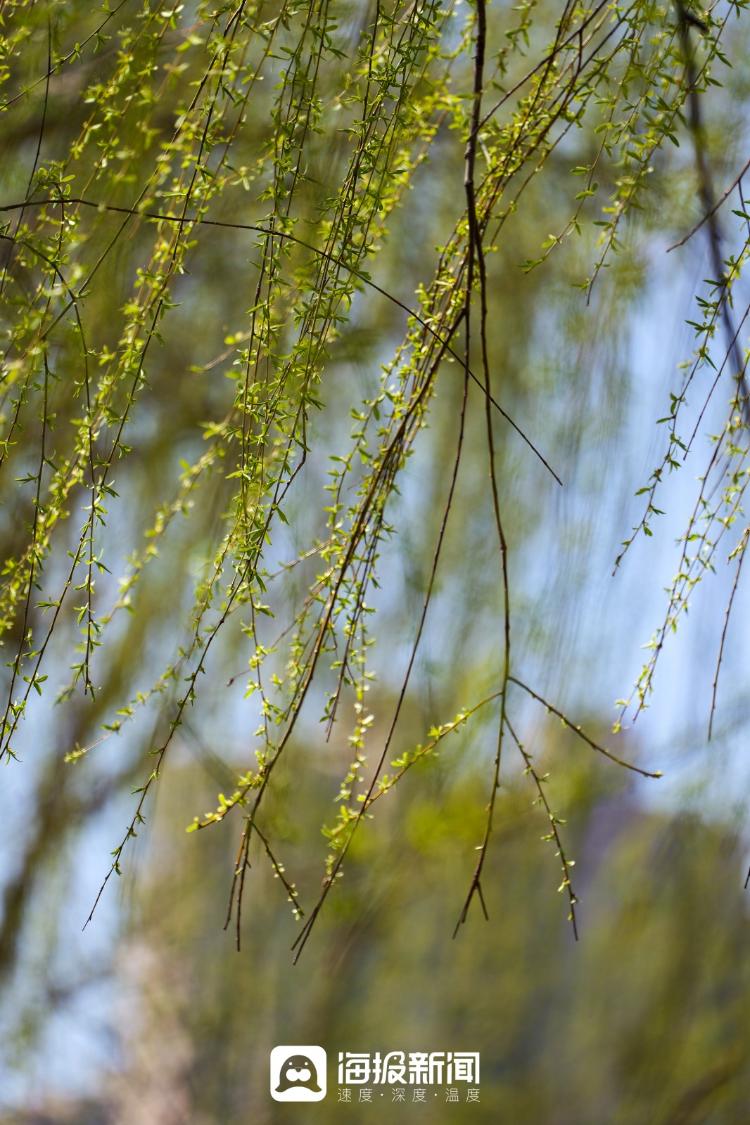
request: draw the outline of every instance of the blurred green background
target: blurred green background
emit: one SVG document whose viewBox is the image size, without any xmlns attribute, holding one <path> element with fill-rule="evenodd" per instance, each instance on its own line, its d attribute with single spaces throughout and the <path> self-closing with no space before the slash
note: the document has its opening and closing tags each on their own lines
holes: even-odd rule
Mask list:
<svg viewBox="0 0 750 1125">
<path fill-rule="evenodd" d="M 745 749 L 747 637 L 735 635 L 727 652 L 717 733 L 709 747 L 704 738 L 713 667 L 730 578 L 722 571 L 665 660 L 653 709 L 620 737 L 617 753 L 667 777 L 647 783 L 602 760 L 519 692 L 513 698 L 519 731 L 548 785 L 579 895 L 580 941 L 574 940 L 544 815 L 512 743 L 506 749 L 484 885 L 489 922 L 477 903 L 453 940 L 487 814 L 497 712 L 482 714 L 377 804 L 297 965 L 289 951 L 299 927 L 256 839 L 243 910 L 242 950 L 223 926 L 237 843 L 235 822 L 187 836 L 185 830 L 252 762 L 258 703 L 243 697 L 250 645 L 236 622 L 215 646 L 199 702 L 181 727 L 144 827 L 86 931 L 81 930 L 142 783 L 163 700 L 74 765 L 64 755 L 95 740 L 118 707 L 149 685 L 185 638 L 185 621 L 232 495 L 233 483 L 219 470 L 201 478 L 188 519 L 176 520 L 97 659 L 98 695 L 57 708 L 50 693 L 28 719 L 0 796 L 4 841 L 0 870 L 0 1121 L 5 1125 L 214 1125 L 407 1119 L 528 1125 L 738 1125 L 750 1119 L 747 826 L 741 809 L 749 778 Z M 606 741 L 615 698 L 628 692 L 662 603 L 699 462 L 674 484 L 660 537 L 640 543 L 614 582 L 611 563 L 641 511 L 633 496 L 660 455 L 656 419 L 694 340 L 684 322 L 708 266 L 701 242 L 667 258 L 666 248 L 699 214 L 689 142 L 655 156 L 651 191 L 588 303 L 577 288 L 595 253 L 595 228 L 563 244 L 540 271 L 523 272 L 550 232 L 566 224 L 579 183 L 569 172 L 594 152 L 594 131 L 581 131 L 552 155 L 488 258 L 491 349 L 501 402 L 537 440 L 566 483 L 560 490 L 512 431 L 503 429 L 497 456 L 512 545 L 514 645 L 537 688 Z M 194 465 L 206 447 L 202 426 L 223 416 L 234 393 L 226 358 L 247 326 L 259 253 L 251 237 L 214 229 L 190 255 L 128 430 L 133 455 L 118 463 L 105 554 L 113 576 L 98 587 L 108 606 L 117 596 L 116 580 L 179 481 L 183 461 Z M 496 687 L 499 627 L 496 550 L 487 495 L 483 403 L 474 395 L 469 407 L 465 458 L 434 601 L 393 751 L 401 752 Z M 429 573 L 461 403 L 459 368 L 445 364 L 430 415 L 388 514 L 398 533 L 383 547 L 370 707 L 376 717 L 367 746 L 378 748 L 396 699 Z M 180 108 L 180 88 L 165 83 L 160 99 L 111 126 L 119 138 L 113 179 L 69 155 L 88 113 L 86 91 L 117 65 L 117 37 L 75 59 L 44 88 L 37 86 L 2 114 L 1 200 L 23 200 L 45 112 L 41 164 L 70 163 L 75 186 L 127 206 L 154 157 L 145 123 L 163 138 Z M 338 1103 L 332 1065 L 326 1102 L 276 1106 L 268 1096 L 268 1052 L 278 1043 L 313 1043 L 337 1051 L 480 1051 L 481 1101 L 448 1105 L 442 1086 L 428 1104 L 376 1105 Z M 352 411 L 374 388 L 403 335 L 404 319 L 390 303 L 358 293 L 329 357 L 309 435 L 312 450 L 269 551 L 269 570 L 297 557 L 320 531 L 330 455 L 347 443 Z M 306 907 L 317 898 L 339 783 L 351 759 L 349 702 L 329 741 L 311 707 L 276 773 L 264 823 Z M 372 277 L 410 304 L 462 206 L 463 141 L 444 124 L 389 221 Z M 729 46 L 735 65 L 705 103 L 716 183 L 730 183 L 748 143 L 747 34 L 740 20 Z M 84 40 L 102 13 L 82 3 L 0 5 L 8 34 L 26 28 L 13 91 L 44 73 L 50 25 L 59 49 Z M 92 347 L 109 347 L 154 231 L 135 223 L 104 264 L 85 305 Z M 39 432 L 32 417 L 8 466 L 0 531 L 3 559 L 18 553 L 31 519 L 32 489 L 18 483 Z M 310 139 L 298 207 L 313 216 L 346 169 L 346 140 L 324 130 Z M 340 4 L 343 56 L 321 74 L 325 105 L 334 104 L 374 5 Z M 268 136 L 273 81 L 260 88 L 232 151 L 233 168 L 252 167 Z M 205 5 L 186 5 L 168 34 L 136 57 L 170 67 Z M 304 597 L 316 567 L 292 569 L 268 594 L 280 630 Z M 216 217 L 256 222 L 262 211 L 239 181 L 214 202 Z M 52 651 L 52 688 L 64 685 L 78 630 L 65 621 Z M 118 226 L 112 214 L 93 214 L 81 254 L 96 257 Z M 518 9 L 491 4 L 490 34 L 497 45 Z M 27 279 L 19 266 L 2 313 L 6 331 Z M 62 377 L 72 372 L 77 342 L 71 332 L 54 359 Z M 536 35 L 549 38 L 559 6 L 541 3 Z M 60 430 L 77 412 L 62 380 L 59 390 Z M 54 576 L 74 541 L 63 534 L 49 568 Z M 467 89 L 469 58 L 456 64 L 456 88 Z M 463 19 L 459 4 L 446 33 L 450 46 Z M 601 182 L 611 187 L 618 169 L 601 161 Z M 185 53 L 186 86 L 202 61 Z M 258 4 L 258 19 L 275 17 L 277 6 Z M 735 621 L 750 608 L 740 590 Z M 521 55 L 507 82 L 530 65 Z"/>
</svg>

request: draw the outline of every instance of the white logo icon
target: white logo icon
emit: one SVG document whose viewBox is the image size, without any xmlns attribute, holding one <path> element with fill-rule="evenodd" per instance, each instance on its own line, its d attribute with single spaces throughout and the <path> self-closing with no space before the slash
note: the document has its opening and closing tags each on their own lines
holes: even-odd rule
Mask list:
<svg viewBox="0 0 750 1125">
<path fill-rule="evenodd" d="M 274 1100 L 282 1102 L 319 1102 L 325 1097 L 327 1086 L 326 1063 L 326 1051 L 322 1047 L 310 1045 L 286 1045 L 274 1047 L 270 1055 L 270 1091 Z"/>
</svg>

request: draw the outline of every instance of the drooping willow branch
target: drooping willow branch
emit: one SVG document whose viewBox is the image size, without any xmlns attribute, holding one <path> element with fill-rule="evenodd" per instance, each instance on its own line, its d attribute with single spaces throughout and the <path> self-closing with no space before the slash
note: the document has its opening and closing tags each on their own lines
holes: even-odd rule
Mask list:
<svg viewBox="0 0 750 1125">
<path fill-rule="evenodd" d="M 135 726 L 146 708 L 159 712 L 145 747 L 135 809 L 103 884 L 120 871 L 123 850 L 139 828 L 174 741 L 232 627 L 238 625 L 249 653 L 245 688 L 258 700 L 259 726 L 242 750 L 258 764 L 239 772 L 234 790 L 198 826 L 220 823 L 237 808 L 242 816 L 227 917 L 241 940 L 242 904 L 254 833 L 275 875 L 282 873 L 266 803 L 281 768 L 297 752 L 303 709 L 321 704 L 325 740 L 333 740 L 353 710 L 352 751 L 320 894 L 296 943 L 299 955 L 376 798 L 401 731 L 456 511 L 458 491 L 475 435 L 470 387 L 482 394 L 483 495 L 498 565 L 492 695 L 500 707 L 484 828 L 459 925 L 475 897 L 488 913 L 483 875 L 493 833 L 504 740 L 510 737 L 550 822 L 576 927 L 568 860 L 537 769 L 507 709 L 514 685 L 569 726 L 564 714 L 514 674 L 523 635 L 514 625 L 516 530 L 501 416 L 559 484 L 560 478 L 511 399 L 533 389 L 506 377 L 505 342 L 495 328 L 494 253 L 512 270 L 506 239 L 519 212 L 542 188 L 575 147 L 583 188 L 572 201 L 553 179 L 554 229 L 523 268 L 528 275 L 588 224 L 599 223 L 600 243 L 586 248 L 586 295 L 619 247 L 623 222 L 642 205 L 654 156 L 670 140 L 690 97 L 705 89 L 726 21 L 712 13 L 687 82 L 672 9 L 570 3 L 551 13 L 524 6 L 511 16 L 483 0 L 463 10 L 434 0 L 374 5 L 361 12 L 330 0 L 239 3 L 217 10 L 199 3 L 189 28 L 178 11 L 146 5 L 133 17 L 122 0 L 74 50 L 55 56 L 52 22 L 31 80 L 14 53 L 25 37 L 9 35 L 11 90 L 0 106 L 7 114 L 44 85 L 38 143 L 24 198 L 0 205 L 8 251 L 0 294 L 6 325 L 1 456 L 6 473 L 20 465 L 32 493 L 30 527 L 12 544 L 0 599 L 0 623 L 13 648 L 0 750 L 9 755 L 70 618 L 80 649 L 60 705 L 91 706 L 102 676 L 109 721 L 80 738 L 66 755 L 71 763 L 92 761 L 90 751 Z M 250 307 L 200 370 L 231 379 L 228 397 L 212 379 L 208 421 L 191 419 L 174 440 L 190 447 L 178 479 L 173 471 L 113 596 L 105 560 L 117 533 L 106 510 L 146 442 L 139 411 L 163 425 L 176 381 L 173 370 L 161 371 L 159 345 L 173 343 L 179 288 L 192 269 L 211 298 L 223 268 L 240 271 Z M 375 749 L 366 699 L 374 634 L 369 599 L 382 573 L 384 544 L 396 535 L 394 499 L 439 396 L 455 401 L 449 449 L 431 451 L 439 501 L 425 534 L 426 583 L 410 625 L 405 665 Z M 359 323 L 349 310 L 374 294 L 406 316 L 405 334 L 351 408 L 351 435 L 331 459 L 329 494 L 313 533 L 285 569 L 269 557 L 316 458 L 314 424 L 338 342 L 351 343 Z M 121 698 L 107 696 L 108 649 L 136 602 L 181 520 L 204 548 L 198 577 L 181 577 L 190 594 L 168 660 L 145 686 L 125 676 Z M 419 168 L 451 169 L 455 179 L 435 261 L 419 269 L 416 300 L 370 276 L 369 262 L 388 250 L 410 187 L 432 208 Z M 92 73 L 77 70 L 82 108 L 51 157 L 50 118 L 58 80 L 101 35 L 116 37 Z M 251 282 L 234 243 L 221 261 L 220 233 L 254 235 Z M 262 628 L 269 601 L 290 614 L 269 641 Z M 577 730 L 592 749 L 645 777 L 656 777 Z M 734 270 L 706 324 L 724 315 Z M 304 587 L 299 599 L 285 583 L 293 571 Z M 543 43 L 536 60 L 526 58 L 525 42 Z M 297 911 L 296 883 L 282 880 Z"/>
<path fill-rule="evenodd" d="M 185 216 L 176 216 L 139 208 L 128 208 L 102 203 L 87 199 L 66 197 L 62 201 L 50 198 L 38 200 L 30 199 L 19 203 L 0 205 L 0 213 L 58 204 L 69 204 L 89 207 L 101 212 L 107 212 L 183 225 L 187 222 L 193 225 L 258 233 L 283 242 L 288 241 L 345 270 L 359 282 L 376 292 L 404 312 L 435 338 L 436 342 L 442 345 L 447 353 L 462 364 L 468 376 L 488 399 L 491 404 L 526 444 L 560 486 L 563 482 L 533 441 L 519 426 L 496 399 L 486 385 L 467 363 L 466 356 L 462 357 L 417 311 L 406 304 L 395 295 L 374 282 L 369 276 L 344 260 L 288 232 L 280 231 L 260 225 L 210 219 L 203 217 L 189 219 Z M 71 292 L 71 305 L 77 300 Z"/>
</svg>

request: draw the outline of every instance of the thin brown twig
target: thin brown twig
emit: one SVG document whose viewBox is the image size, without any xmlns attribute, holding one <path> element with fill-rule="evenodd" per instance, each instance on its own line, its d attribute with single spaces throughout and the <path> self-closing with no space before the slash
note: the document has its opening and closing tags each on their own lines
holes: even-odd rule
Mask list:
<svg viewBox="0 0 750 1125">
<path fill-rule="evenodd" d="M 471 312 L 474 266 L 476 262 L 479 281 L 480 301 L 480 336 L 483 376 L 487 395 L 490 388 L 490 374 L 487 335 L 487 281 L 481 230 L 478 218 L 475 182 L 475 170 L 484 80 L 484 64 L 486 45 L 486 0 L 477 0 L 477 23 L 471 128 L 466 148 L 464 181 L 469 229 L 469 251 L 466 292 L 466 361 L 468 366 L 471 343 Z M 494 520 L 499 542 L 503 613 L 503 647 L 501 681 L 501 699 L 497 743 L 492 774 L 492 784 L 482 842 L 479 846 L 479 855 L 464 904 L 453 932 L 454 939 L 461 925 L 466 922 L 471 903 L 476 893 L 486 921 L 489 917 L 481 883 L 481 879 L 492 833 L 497 793 L 499 786 L 507 701 L 507 687 L 510 673 L 511 639 L 508 551 L 501 513 L 495 463 L 495 447 L 492 414 L 486 410 L 487 448 Z"/>
<path fill-rule="evenodd" d="M 569 921 L 571 922 L 575 940 L 579 940 L 576 910 L 576 905 L 579 900 L 573 888 L 571 869 L 574 864 L 568 857 L 559 830 L 560 820 L 553 812 L 546 795 L 544 788 L 545 777 L 539 775 L 533 763 L 533 759 L 521 742 L 507 714 L 505 718 L 507 728 L 525 764 L 525 772 L 531 776 L 538 795 L 538 801 L 544 809 L 550 826 L 550 835 L 557 848 L 556 855 L 559 859 L 563 878 L 559 890 L 567 893 L 569 905 Z"/>
<path fill-rule="evenodd" d="M 731 592 L 726 608 L 712 689 L 712 694 L 708 728 L 708 740 L 710 741 L 712 736 L 716 705 L 719 679 L 725 644 L 734 601 L 739 584 L 742 568 L 746 553 L 750 532 L 750 528 L 746 528 L 735 552 L 739 556 Z"/>
<path fill-rule="evenodd" d="M 679 240 L 668 247 L 666 252 L 669 253 L 683 246 L 708 222 L 715 216 L 734 190 L 738 187 L 750 168 L 750 157 L 740 171 L 727 188 L 716 201 L 702 216 L 694 226 Z"/>
<path fill-rule="evenodd" d="M 581 727 L 568 718 L 565 714 L 521 680 L 511 674 L 508 681 L 519 687 L 553 714 L 560 719 L 564 726 L 598 753 L 619 765 L 646 778 L 658 779 L 663 776 L 662 771 L 648 771 L 616 755 L 607 748 L 593 740 Z"/>
</svg>

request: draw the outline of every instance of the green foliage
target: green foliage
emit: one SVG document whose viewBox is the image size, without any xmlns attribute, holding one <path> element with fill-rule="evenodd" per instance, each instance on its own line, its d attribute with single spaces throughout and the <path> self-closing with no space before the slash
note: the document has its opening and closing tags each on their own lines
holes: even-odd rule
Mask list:
<svg viewBox="0 0 750 1125">
<path fill-rule="evenodd" d="M 230 683 L 244 684 L 245 761 L 198 829 L 242 818 L 231 900 L 237 927 L 254 834 L 299 917 L 296 883 L 287 877 L 263 817 L 278 767 L 299 741 L 344 738 L 348 746 L 320 893 L 299 936 L 302 949 L 358 832 L 381 797 L 492 701 L 499 713 L 487 809 L 461 922 L 481 889 L 505 747 L 514 747 L 547 823 L 575 926 L 571 866 L 540 768 L 515 731 L 523 702 L 532 699 L 556 715 L 594 751 L 630 764 L 589 736 L 521 676 L 527 660 L 512 574 L 518 522 L 508 482 L 519 450 L 552 490 L 560 479 L 544 440 L 515 418 L 526 372 L 504 357 L 519 343 L 495 299 L 499 259 L 523 242 L 525 255 L 504 263 L 506 289 L 573 283 L 593 303 L 618 252 L 627 257 L 626 232 L 668 180 L 673 152 L 687 133 L 695 147 L 700 196 L 708 173 L 700 106 L 726 68 L 726 30 L 747 5 L 727 2 L 701 15 L 669 3 L 490 6 L 435 2 L 354 4 L 327 1 L 161 5 L 3 4 L 1 119 L 20 133 L 18 158 L 3 174 L 1 466 L 16 498 L 0 597 L 7 675 L 0 755 L 16 757 L 24 723 L 42 721 L 53 697 L 67 724 L 63 752 L 71 770 L 117 746 L 127 748 L 118 783 L 136 781 L 133 808 L 105 883 L 138 833 L 181 727 Z M 647 508 L 637 531 L 650 536 L 658 488 L 693 442 L 680 436 L 689 389 L 703 368 L 730 369 L 737 387 L 691 518 L 665 621 L 635 690 L 635 712 L 647 703 L 659 652 L 725 537 L 739 574 L 748 540 L 741 507 L 747 480 L 747 398 L 732 309 L 748 250 L 720 260 L 699 302 L 696 353 L 664 419 L 668 450 L 644 491 Z M 415 666 L 450 539 L 458 489 L 481 455 L 481 498 L 496 548 L 487 654 L 460 701 L 447 691 L 425 737 L 399 747 Z M 411 464 L 427 448 L 432 483 L 421 509 L 432 519 L 419 544 L 427 568 L 398 689 L 370 705 L 376 683 L 374 648 L 390 573 L 384 559 L 404 529 L 398 509 Z M 411 269 L 409 236 L 420 224 L 439 246 Z M 451 435 L 429 445 L 425 430 L 447 418 Z M 711 344 L 721 324 L 731 339 L 722 363 Z M 366 371 L 359 387 L 351 377 L 357 355 Z M 359 347 L 368 324 L 376 343 Z"/>
</svg>

